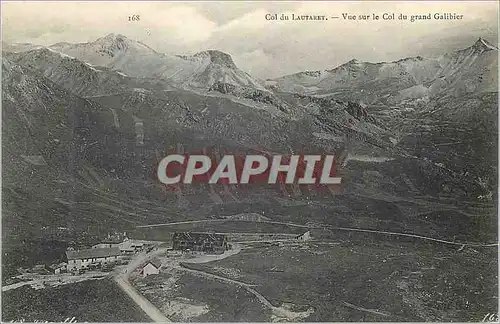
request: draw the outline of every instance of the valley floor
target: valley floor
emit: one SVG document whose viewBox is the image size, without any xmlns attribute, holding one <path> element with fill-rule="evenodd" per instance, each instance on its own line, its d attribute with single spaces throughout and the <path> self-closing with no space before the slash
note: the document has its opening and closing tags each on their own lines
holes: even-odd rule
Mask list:
<svg viewBox="0 0 500 324">
<path fill-rule="evenodd" d="M 132 275 L 132 281 L 135 287 L 173 321 L 205 322 L 222 321 L 368 321 L 479 321 L 488 313 L 496 313 L 498 301 L 495 252 L 491 248 L 476 249 L 421 242 L 406 242 L 395 239 L 366 240 L 366 236 L 353 235 L 350 239 L 342 239 L 327 241 L 255 243 L 243 243 L 235 247 L 235 251 L 222 257 L 212 257 L 193 255 L 161 255 L 162 266 L 160 274 L 144 278 Z"/>
<path fill-rule="evenodd" d="M 117 266 L 112 273 L 88 273 L 79 276 L 61 275 L 33 275 L 25 281 L 2 287 L 3 321 L 63 320 L 74 317 L 78 321 L 117 322 L 121 321 L 192 322 L 281 322 L 414 321 L 480 321 L 487 313 L 496 313 L 498 306 L 497 248 L 445 243 L 416 237 L 390 236 L 376 232 L 338 231 L 324 238 L 314 237 L 310 240 L 302 241 L 289 237 L 262 238 L 260 233 L 252 233 L 258 239 L 232 241 L 231 249 L 220 255 L 175 252 L 169 249 L 169 243 L 157 245 L 156 249 L 134 255 L 126 266 Z M 161 261 L 160 273 L 143 278 L 140 272 L 142 264 L 153 259 Z"/>
</svg>

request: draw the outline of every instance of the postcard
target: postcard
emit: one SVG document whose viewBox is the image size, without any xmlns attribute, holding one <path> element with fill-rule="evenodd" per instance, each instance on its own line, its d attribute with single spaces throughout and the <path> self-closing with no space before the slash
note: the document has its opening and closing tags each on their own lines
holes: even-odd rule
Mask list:
<svg viewBox="0 0 500 324">
<path fill-rule="evenodd" d="M 2 210 L 2 322 L 73 323 L 134 322 L 498 322 L 498 41 L 499 1 L 348 1 L 135 1 L 5 1 L 1 3 L 2 27 Z"/>
</svg>

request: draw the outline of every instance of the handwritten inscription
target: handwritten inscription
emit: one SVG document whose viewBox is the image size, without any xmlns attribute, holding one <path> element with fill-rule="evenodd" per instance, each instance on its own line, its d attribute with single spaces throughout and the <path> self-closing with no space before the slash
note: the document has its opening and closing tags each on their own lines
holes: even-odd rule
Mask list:
<svg viewBox="0 0 500 324">
<path fill-rule="evenodd" d="M 71 317 L 70 319 L 69 317 L 64 320 L 65 321 L 59 322 L 61 321 L 55 322 L 44 320 L 35 320 L 27 321 L 24 319 L 19 319 L 11 321 L 9 322 L 12 323 L 24 323 L 28 322 L 29 323 L 75 323 L 77 322 L 75 317 Z"/>
<path fill-rule="evenodd" d="M 482 321 L 483 322 L 499 322 L 499 317 L 498 313 L 489 313 L 485 315 Z"/>
</svg>

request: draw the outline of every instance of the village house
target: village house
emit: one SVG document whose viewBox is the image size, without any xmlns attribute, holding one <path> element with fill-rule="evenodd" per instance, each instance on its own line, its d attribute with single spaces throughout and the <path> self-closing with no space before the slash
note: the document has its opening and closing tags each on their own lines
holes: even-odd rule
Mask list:
<svg viewBox="0 0 500 324">
<path fill-rule="evenodd" d="M 111 236 L 107 235 L 109 236 L 103 242 L 93 245 L 91 249 L 119 248 L 122 254 L 132 254 L 142 250 L 144 248 L 145 244 L 142 242 L 135 241 L 123 236 Z"/>
<path fill-rule="evenodd" d="M 192 251 L 222 254 L 227 248 L 227 236 L 220 234 L 206 233 L 182 232 L 174 233 L 172 240 L 173 240 L 172 244 L 173 250 L 184 251 Z"/>
<path fill-rule="evenodd" d="M 159 270 L 161 266 L 161 263 L 157 260 L 153 260 L 148 262 L 144 265 L 142 270 L 143 278 L 147 277 L 149 275 L 159 274 Z"/>
<path fill-rule="evenodd" d="M 311 235 L 310 231 L 308 231 L 302 234 L 297 236 L 296 239 L 302 241 L 307 241 L 311 239 Z"/>
<path fill-rule="evenodd" d="M 47 265 L 41 264 L 36 264 L 31 270 L 31 272 L 41 274 L 47 274 L 48 270 L 46 266 Z"/>
<path fill-rule="evenodd" d="M 119 248 L 124 241 L 128 240 L 128 239 L 125 232 L 124 233 L 120 233 L 114 232 L 116 233 L 110 234 L 108 233 L 107 237 L 100 243 L 94 245 L 92 248 L 99 248 L 97 249 L 104 248 L 112 248 L 117 247 Z"/>
<path fill-rule="evenodd" d="M 57 274 L 59 274 L 67 271 L 67 263 L 63 262 L 64 263 L 54 264 L 53 264 L 48 267 L 52 273 Z"/>
<path fill-rule="evenodd" d="M 86 270 L 91 269 L 89 268 L 94 267 L 102 266 L 109 263 L 114 262 L 121 258 L 121 253 L 119 248 L 116 247 L 112 248 L 96 248 L 80 250 L 67 250 L 66 254 L 68 262 L 67 269 L 68 272 L 76 271 L 81 269 Z"/>
<path fill-rule="evenodd" d="M 125 254 L 131 254 L 139 251 L 143 249 L 144 247 L 144 243 L 135 241 L 127 238 L 122 242 L 118 245 L 118 246 L 121 252 Z"/>
</svg>

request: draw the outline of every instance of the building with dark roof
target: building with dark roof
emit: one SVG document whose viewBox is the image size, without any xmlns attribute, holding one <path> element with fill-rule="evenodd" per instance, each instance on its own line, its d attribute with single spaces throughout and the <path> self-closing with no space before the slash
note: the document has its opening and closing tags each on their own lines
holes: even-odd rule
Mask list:
<svg viewBox="0 0 500 324">
<path fill-rule="evenodd" d="M 173 240 L 172 245 L 173 250 L 186 251 L 194 251 L 210 253 L 223 253 L 227 248 L 227 238 L 224 234 L 205 233 L 183 232 L 174 233 L 172 240 Z"/>
<path fill-rule="evenodd" d="M 73 271 L 83 269 L 89 269 L 93 267 L 98 267 L 111 262 L 117 261 L 121 256 L 121 252 L 119 248 L 115 247 L 111 248 L 97 248 L 78 250 L 70 250 L 66 251 L 67 261 L 68 259 L 67 271 Z"/>
<path fill-rule="evenodd" d="M 120 243 L 118 247 L 122 253 L 127 254 L 134 253 L 139 251 L 143 249 L 145 245 L 145 243 L 139 241 L 127 239 L 126 239 L 121 243 Z"/>
<path fill-rule="evenodd" d="M 62 262 L 64 263 L 54 264 L 53 264 L 48 267 L 52 273 L 57 274 L 61 274 L 59 273 L 66 272 L 67 270 L 67 263 L 66 263 Z"/>
</svg>

